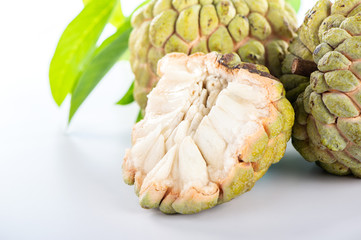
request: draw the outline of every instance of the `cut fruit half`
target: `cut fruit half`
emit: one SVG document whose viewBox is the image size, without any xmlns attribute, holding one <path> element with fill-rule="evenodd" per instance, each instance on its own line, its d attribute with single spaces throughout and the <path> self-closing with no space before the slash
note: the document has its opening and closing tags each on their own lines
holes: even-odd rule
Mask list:
<svg viewBox="0 0 361 240">
<path fill-rule="evenodd" d="M 206 55 L 199 53 L 189 56 L 179 53 L 174 53 L 165 56 L 158 64 L 158 73 L 161 77 L 159 82 L 149 95 L 145 118 L 134 127 L 132 135 L 132 148 L 127 151 L 123 165 L 123 175 L 126 183 L 135 185 L 136 192 L 139 196 L 141 206 L 145 208 L 157 208 L 166 213 L 179 213 L 188 214 L 195 213 L 227 201 L 251 189 L 256 181 L 262 177 L 272 163 L 278 162 L 283 155 L 290 136 L 294 115 L 292 107 L 285 97 L 282 84 L 259 66 L 251 64 L 236 64 L 237 60 L 234 54 L 220 55 L 212 53 Z"/>
</svg>

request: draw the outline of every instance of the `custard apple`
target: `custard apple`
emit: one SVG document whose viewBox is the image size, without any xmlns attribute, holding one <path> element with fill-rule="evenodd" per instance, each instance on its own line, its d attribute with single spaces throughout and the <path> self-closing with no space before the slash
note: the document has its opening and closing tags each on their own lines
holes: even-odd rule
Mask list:
<svg viewBox="0 0 361 240">
<path fill-rule="evenodd" d="M 214 52 L 209 54 L 197 53 L 190 56 L 183 53 L 171 53 L 161 59 L 158 64 L 159 84 L 150 92 L 144 118 L 134 126 L 132 134 L 132 147 L 127 150 L 123 163 L 123 176 L 126 183 L 135 186 L 135 192 L 139 195 L 140 205 L 145 208 L 158 208 L 163 212 L 169 214 L 176 213 L 191 214 L 213 207 L 218 204 L 229 201 L 238 195 L 250 190 L 258 179 L 263 176 L 271 164 L 278 162 L 284 154 L 294 120 L 294 112 L 292 106 L 284 95 L 284 89 L 281 83 L 268 73 L 265 67 L 247 63 L 238 64 L 241 59 L 235 54 L 218 55 Z"/>
<path fill-rule="evenodd" d="M 287 49 L 289 40 L 294 36 L 297 24 L 295 12 L 290 5 L 283 0 L 154 0 L 139 10 L 132 19 L 132 25 L 134 29 L 131 34 L 129 42 L 129 48 L 131 53 L 130 60 L 131 66 L 135 76 L 134 97 L 142 109 L 146 107 L 147 95 L 156 84 L 159 78 L 156 74 L 158 60 L 168 53 L 175 52 L 190 54 L 197 52 L 207 53 L 214 51 L 221 53 L 229 53 L 234 52 L 238 54 L 243 62 L 255 63 L 265 65 L 269 68 L 272 74 L 277 77 L 281 75 L 281 65 Z"/>
<path fill-rule="evenodd" d="M 328 0 L 320 0 L 307 14 L 303 24 L 298 31 L 298 36 L 290 46 L 290 53 L 286 58 L 283 65 L 284 73 L 288 73 L 281 78 L 289 92 L 288 96 L 292 101 L 297 99 L 295 103 L 296 119 L 293 131 L 293 144 L 305 159 L 316 163 L 327 171 L 337 175 L 345 175 L 352 174 L 361 178 L 361 90 L 360 86 L 361 72 L 361 0 L 338 0 L 333 3 Z"/>
</svg>

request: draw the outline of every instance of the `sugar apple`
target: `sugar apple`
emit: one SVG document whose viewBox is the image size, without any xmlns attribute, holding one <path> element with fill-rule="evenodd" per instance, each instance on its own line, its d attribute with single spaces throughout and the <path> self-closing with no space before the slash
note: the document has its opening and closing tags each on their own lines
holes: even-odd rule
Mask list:
<svg viewBox="0 0 361 240">
<path fill-rule="evenodd" d="M 288 91 L 288 97 L 293 101 L 297 99 L 295 103 L 296 119 L 293 131 L 293 144 L 305 159 L 316 163 L 327 171 L 337 175 L 345 175 L 352 174 L 361 178 L 361 90 L 360 86 L 361 72 L 361 0 L 338 0 L 333 4 L 328 0 L 320 0 L 308 13 L 303 24 L 298 31 L 298 37 L 290 44 L 290 53 L 286 58 L 283 65 L 283 72 L 288 73 L 282 79 Z"/>
<path fill-rule="evenodd" d="M 257 180 L 263 176 L 271 164 L 279 161 L 284 154 L 294 120 L 294 112 L 292 106 L 284 96 L 284 90 L 282 84 L 267 72 L 266 68 L 247 63 L 239 64 L 240 60 L 237 54 L 219 55 L 215 53 L 204 54 L 198 53 L 188 56 L 182 53 L 170 53 L 159 61 L 158 70 L 160 81 L 150 94 L 145 112 L 145 118 L 134 126 L 132 134 L 132 148 L 127 150 L 123 165 L 123 176 L 126 183 L 135 185 L 135 191 L 139 197 L 141 206 L 145 208 L 158 208 L 163 212 L 169 214 L 175 213 L 190 214 L 210 208 L 227 201 L 251 189 Z"/>
<path fill-rule="evenodd" d="M 134 97 L 142 109 L 146 106 L 147 95 L 159 79 L 156 74 L 158 60 L 168 53 L 177 52 L 188 54 L 199 52 L 207 53 L 213 51 L 224 53 L 237 52 L 243 61 L 266 65 L 275 77 L 281 76 L 281 64 L 287 49 L 289 40 L 293 37 L 297 25 L 295 12 L 290 5 L 283 0 L 154 0 L 139 10 L 132 19 L 132 25 L 134 29 L 131 34 L 129 42 L 129 48 L 131 53 L 130 60 L 131 66 L 135 76 Z"/>
</svg>

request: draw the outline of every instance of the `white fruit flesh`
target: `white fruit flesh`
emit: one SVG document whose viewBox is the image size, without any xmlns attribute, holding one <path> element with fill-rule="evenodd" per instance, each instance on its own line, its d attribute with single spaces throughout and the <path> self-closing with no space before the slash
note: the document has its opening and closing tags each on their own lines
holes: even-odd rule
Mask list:
<svg viewBox="0 0 361 240">
<path fill-rule="evenodd" d="M 270 86 L 273 80 L 249 72 L 240 70 L 235 74 L 231 71 L 226 71 L 224 67 L 219 67 L 216 54 L 186 56 L 181 54 L 172 54 L 167 56 L 160 61 L 158 71 L 161 77 L 160 81 L 148 96 L 148 102 L 144 119 L 134 127 L 132 138 L 133 146 L 125 158 L 125 171 L 132 171 L 139 177 L 135 179 L 141 200 L 150 194 L 156 206 L 170 193 L 175 194 L 181 197 L 193 189 L 205 195 L 218 194 L 219 187 L 229 174 L 235 164 L 245 161 L 242 157 L 245 149 L 249 148 L 250 139 L 264 128 L 263 121 L 268 118 L 272 117 L 270 108 L 273 101 Z"/>
</svg>

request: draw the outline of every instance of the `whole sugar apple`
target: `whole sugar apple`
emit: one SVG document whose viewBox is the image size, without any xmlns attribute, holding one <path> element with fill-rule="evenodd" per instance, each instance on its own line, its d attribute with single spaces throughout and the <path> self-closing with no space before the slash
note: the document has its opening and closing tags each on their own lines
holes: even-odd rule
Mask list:
<svg viewBox="0 0 361 240">
<path fill-rule="evenodd" d="M 141 206 L 145 208 L 158 208 L 163 212 L 169 214 L 176 213 L 189 214 L 196 213 L 227 201 L 251 189 L 257 180 L 263 176 L 271 164 L 279 161 L 284 154 L 294 120 L 294 114 L 292 106 L 284 96 L 284 90 L 282 84 L 268 73 L 265 67 L 247 63 L 238 64 L 240 60 L 237 54 L 219 55 L 215 53 L 204 54 L 198 53 L 188 56 L 182 53 L 170 53 L 159 61 L 158 70 L 160 81 L 150 93 L 144 119 L 135 125 L 132 134 L 132 148 L 127 150 L 123 165 L 123 176 L 126 183 L 135 185 L 135 191 L 139 197 Z"/>
<path fill-rule="evenodd" d="M 297 99 L 295 103 L 296 119 L 293 131 L 293 144 L 306 160 L 316 163 L 327 171 L 337 175 L 345 175 L 352 174 L 361 178 L 361 90 L 360 86 L 361 70 L 361 0 L 338 0 L 333 4 L 327 0 L 320 0 L 308 13 L 303 24 L 298 31 L 298 36 L 290 46 L 290 53 L 286 58 L 283 65 L 284 73 L 288 73 L 281 78 L 288 91 L 288 96 L 292 101 Z"/>
<path fill-rule="evenodd" d="M 297 25 L 295 11 L 283 0 L 154 0 L 139 10 L 132 19 L 133 30 L 130 37 L 129 46 L 131 52 L 130 61 L 132 69 L 135 75 L 134 97 L 142 109 L 146 107 L 147 95 L 155 85 L 159 79 L 156 74 L 158 60 L 168 53 L 175 52 L 181 52 L 189 55 L 196 52 L 208 53 L 214 51 L 221 53 L 237 53 L 243 62 L 255 63 L 265 65 L 269 68 L 272 74 L 277 77 L 281 75 L 281 65 L 287 49 L 289 40 L 293 37 Z"/>
</svg>

